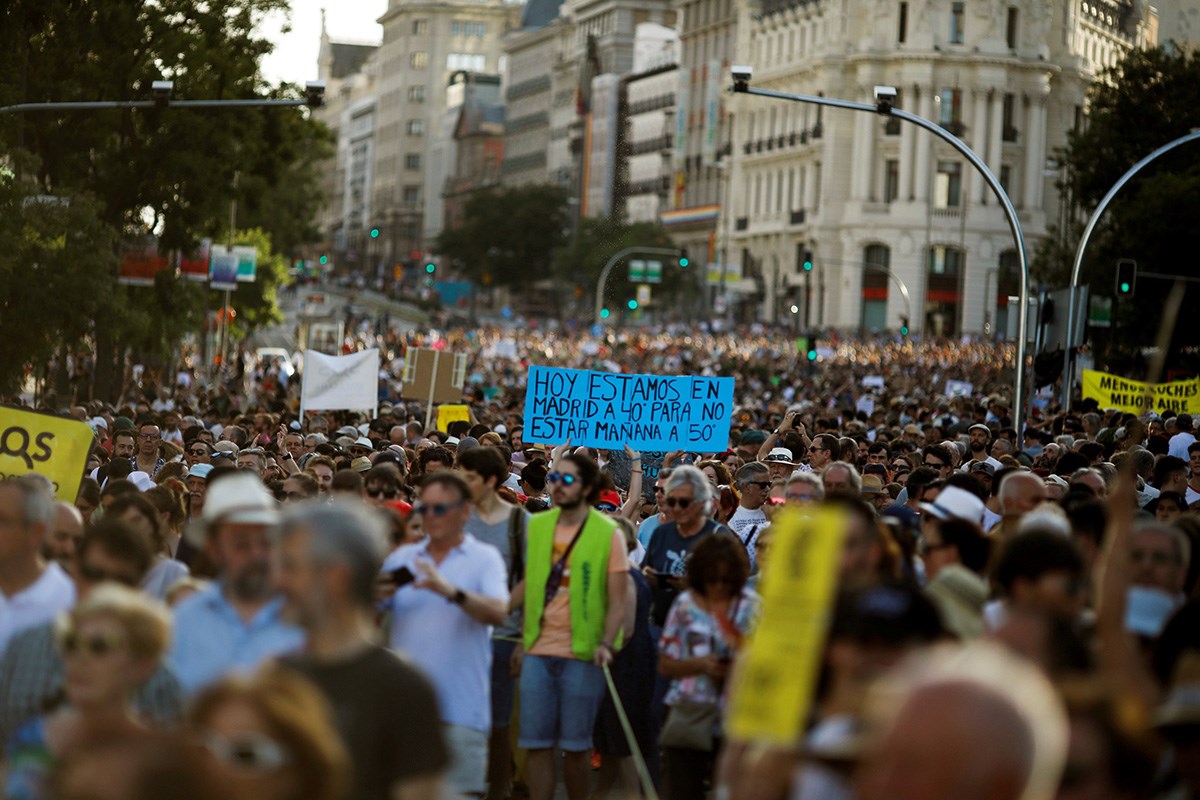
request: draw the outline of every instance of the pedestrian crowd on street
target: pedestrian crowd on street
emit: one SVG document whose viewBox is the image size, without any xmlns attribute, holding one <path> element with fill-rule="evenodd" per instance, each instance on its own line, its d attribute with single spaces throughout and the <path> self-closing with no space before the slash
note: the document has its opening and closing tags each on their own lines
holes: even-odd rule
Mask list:
<svg viewBox="0 0 1200 800">
<path fill-rule="evenodd" d="M 585 334 L 488 329 L 402 334 L 366 323 L 352 327 L 343 350 L 382 349 L 377 413 L 299 410 L 299 381 L 277 364 L 250 362 L 227 382 L 208 384 L 190 370 L 131 369 L 122 395 L 36 409 L 85 421 L 95 434 L 78 497 L 66 502 L 37 471 L 0 481 L 0 766 L 5 798 L 340 800 L 475 798 L 661 798 L 1031 800 L 1102 798 L 1200 799 L 1200 482 L 1200 446 L 1190 414 L 1125 413 L 1078 400 L 1070 411 L 1042 401 L 1018 428 L 1004 367 L 1012 352 L 989 343 L 825 340 L 816 363 L 767 331 Z M 801 737 L 787 745 L 741 741 L 727 732 L 732 691 L 770 594 L 773 546 L 785 510 L 835 509 L 844 523 L 826 632 Z M 525 372 L 530 365 L 737 378 L 728 445 L 723 452 L 604 450 L 525 438 Z M 443 425 L 398 387 L 405 351 L 414 345 L 467 353 L 466 419 Z"/>
</svg>

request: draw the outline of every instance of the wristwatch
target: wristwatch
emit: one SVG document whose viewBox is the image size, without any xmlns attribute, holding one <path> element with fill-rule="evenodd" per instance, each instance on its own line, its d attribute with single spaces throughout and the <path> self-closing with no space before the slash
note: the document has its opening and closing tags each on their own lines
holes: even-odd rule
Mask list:
<svg viewBox="0 0 1200 800">
<path fill-rule="evenodd" d="M 449 598 L 452 603 L 462 606 L 466 601 L 468 596 L 463 590 L 457 589 L 453 595 Z"/>
</svg>

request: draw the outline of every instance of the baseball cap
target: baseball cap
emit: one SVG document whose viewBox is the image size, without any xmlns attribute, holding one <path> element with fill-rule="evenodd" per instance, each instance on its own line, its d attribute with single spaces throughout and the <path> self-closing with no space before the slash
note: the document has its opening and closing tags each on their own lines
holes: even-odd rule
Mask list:
<svg viewBox="0 0 1200 800">
<path fill-rule="evenodd" d="M 226 440 L 216 442 L 213 446 L 213 449 L 218 452 L 236 454 L 239 448 L 237 446 L 234 442 Z"/>
<path fill-rule="evenodd" d="M 601 490 L 598 501 L 598 504 L 609 504 L 619 509 L 621 507 L 622 503 L 619 493 L 616 491 L 611 489 Z"/>
<path fill-rule="evenodd" d="M 975 495 L 963 489 L 953 486 L 948 486 L 941 491 L 932 503 L 920 503 L 922 510 L 940 520 L 959 519 L 981 524 L 985 507 L 984 503 Z"/>
<path fill-rule="evenodd" d="M 991 432 L 990 428 L 986 425 L 981 423 L 977 423 L 972 425 L 968 428 L 968 432 L 976 430 L 981 430 L 986 433 L 990 436 Z"/>
<path fill-rule="evenodd" d="M 987 474 L 989 476 L 995 476 L 995 468 L 991 464 L 982 461 L 972 464 L 969 471 L 972 473 L 979 472 Z"/>
<path fill-rule="evenodd" d="M 198 477 L 206 480 L 209 473 L 213 470 L 213 465 L 209 464 L 198 464 L 191 467 L 188 471 L 188 477 Z"/>
<path fill-rule="evenodd" d="M 739 440 L 739 446 L 761 445 L 765 442 L 767 437 L 765 432 L 760 430 L 750 430 L 743 432 Z"/>
<path fill-rule="evenodd" d="M 369 449 L 373 449 L 373 445 L 370 439 L 364 436 L 360 436 L 352 444 L 352 446 L 356 446 L 363 447 Z"/>
</svg>

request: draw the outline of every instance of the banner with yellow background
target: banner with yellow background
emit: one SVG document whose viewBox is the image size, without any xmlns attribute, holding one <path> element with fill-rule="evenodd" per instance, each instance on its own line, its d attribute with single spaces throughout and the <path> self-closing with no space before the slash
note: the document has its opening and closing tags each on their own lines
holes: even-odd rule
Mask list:
<svg viewBox="0 0 1200 800">
<path fill-rule="evenodd" d="M 1193 379 L 1154 384 L 1131 380 L 1098 371 L 1084 370 L 1082 376 L 1082 395 L 1085 400 L 1092 399 L 1097 401 L 1101 409 L 1116 409 L 1120 411 L 1139 414 L 1151 410 L 1161 414 L 1165 412 L 1195 414 L 1200 413 L 1200 377 Z"/>
<path fill-rule="evenodd" d="M 9 408 L 0 408 L 0 479 L 35 472 L 45 476 L 53 483 L 57 498 L 71 503 L 75 501 L 93 439 L 92 429 L 82 421 Z"/>
</svg>

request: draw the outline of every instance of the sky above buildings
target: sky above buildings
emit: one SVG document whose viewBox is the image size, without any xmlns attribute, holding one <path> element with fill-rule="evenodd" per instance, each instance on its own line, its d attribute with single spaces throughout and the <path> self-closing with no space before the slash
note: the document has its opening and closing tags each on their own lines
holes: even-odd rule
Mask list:
<svg viewBox="0 0 1200 800">
<path fill-rule="evenodd" d="M 321 25 L 321 9 L 326 8 L 326 27 L 333 40 L 369 43 L 378 43 L 382 37 L 381 27 L 376 21 L 387 9 L 387 0 L 291 0 L 290 31 L 284 33 L 282 29 L 286 18 L 283 14 L 273 15 L 266 20 L 260 30 L 275 44 L 275 51 L 263 60 L 263 73 L 270 83 L 285 81 L 298 84 L 317 79 L 317 62 Z"/>
</svg>

